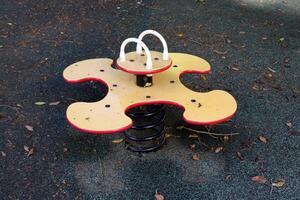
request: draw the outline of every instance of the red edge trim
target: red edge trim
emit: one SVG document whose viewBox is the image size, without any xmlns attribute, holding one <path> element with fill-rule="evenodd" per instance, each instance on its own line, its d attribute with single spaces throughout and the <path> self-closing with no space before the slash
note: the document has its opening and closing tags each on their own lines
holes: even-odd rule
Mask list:
<svg viewBox="0 0 300 200">
<path fill-rule="evenodd" d="M 66 117 L 68 122 L 73 128 L 78 130 L 84 132 L 92 134 L 111 134 L 124 131 L 129 129 L 132 127 L 132 123 L 124 127 L 118 129 L 105 131 L 97 131 L 85 129 L 79 127 L 74 124 Z M 125 110 L 125 112 L 130 109 L 134 107 L 146 105 L 161 104 L 173 105 L 183 110 L 185 110 L 183 106 L 182 105 L 175 102 L 162 100 L 160 101 L 150 101 L 137 103 L 129 105 Z M 235 112 L 229 116 L 223 119 L 215 120 L 217 121 L 203 122 L 189 120 L 187 119 L 183 116 L 184 121 L 190 124 L 197 125 L 206 125 L 211 124 L 209 125 L 220 123 L 227 121 L 234 116 L 237 111 L 236 109 Z M 101 79 L 93 77 L 90 77 L 77 80 L 69 80 L 64 77 L 63 77 L 65 82 L 70 83 L 80 83 L 90 81 L 97 81 L 109 87 L 107 83 Z M 209 73 L 211 69 L 209 69 L 205 71 L 193 70 L 188 70 L 184 71 L 179 75 L 192 73 L 201 74 L 207 74 Z M 164 68 L 162 69 L 156 70 L 156 72 L 150 72 L 152 73 L 156 73 L 160 72 L 164 70 Z M 167 70 L 172 64 L 172 63 L 166 68 Z M 139 74 L 143 74 L 145 73 L 141 73 Z"/>
<path fill-rule="evenodd" d="M 119 65 L 117 61 L 116 60 L 116 64 L 117 68 L 123 71 L 127 72 L 131 74 L 141 75 L 152 74 L 158 73 L 164 71 L 168 69 L 172 66 L 172 60 L 170 64 L 162 68 L 150 70 L 144 71 L 139 71 L 129 70 Z"/>
<path fill-rule="evenodd" d="M 124 127 L 117 129 L 113 130 L 101 131 L 97 131 L 86 129 L 85 129 L 78 127 L 74 124 L 67 118 L 67 120 L 72 127 L 80 131 L 92 134 L 112 134 L 130 129 L 132 126 L 132 122 L 128 125 Z M 159 100 L 161 101 L 150 101 L 137 103 L 129 105 L 125 110 L 125 112 L 130 109 L 134 107 L 148 105 L 162 104 L 173 105 L 183 110 L 185 110 L 183 106 L 182 105 L 175 102 L 169 101 Z M 227 121 L 231 118 L 233 117 L 237 110 L 235 110 L 235 112 L 227 117 L 223 119 L 215 120 L 217 121 L 203 122 L 189 120 L 187 119 L 183 116 L 184 121 L 187 123 L 195 125 L 211 125 Z"/>
</svg>

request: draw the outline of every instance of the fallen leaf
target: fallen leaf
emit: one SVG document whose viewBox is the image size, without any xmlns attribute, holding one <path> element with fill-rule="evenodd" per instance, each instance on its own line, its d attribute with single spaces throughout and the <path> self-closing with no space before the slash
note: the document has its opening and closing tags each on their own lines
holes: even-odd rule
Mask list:
<svg viewBox="0 0 300 200">
<path fill-rule="evenodd" d="M 237 152 L 237 156 L 239 159 L 239 160 L 243 161 L 244 160 L 244 156 L 240 153 L 242 152 Z"/>
<path fill-rule="evenodd" d="M 47 104 L 44 102 L 35 102 L 35 105 L 41 106 Z"/>
<path fill-rule="evenodd" d="M 63 148 L 63 152 L 67 152 L 69 150 L 67 148 Z"/>
<path fill-rule="evenodd" d="M 112 141 L 112 143 L 117 144 L 118 144 L 122 143 L 124 139 L 122 138 L 118 138 L 120 139 L 116 139 Z"/>
<path fill-rule="evenodd" d="M 33 155 L 34 152 L 34 148 L 32 148 L 28 151 L 27 155 L 28 157 L 32 155 Z"/>
<path fill-rule="evenodd" d="M 275 73 L 276 71 L 269 67 L 267 68 L 270 72 Z"/>
<path fill-rule="evenodd" d="M 229 136 L 224 136 L 223 139 L 224 143 L 227 143 L 229 140 Z"/>
<path fill-rule="evenodd" d="M 164 200 L 164 196 L 159 193 L 156 191 L 155 196 L 155 200 Z"/>
<path fill-rule="evenodd" d="M 262 142 L 266 144 L 267 142 L 267 138 L 263 136 L 258 136 L 258 139 Z"/>
<path fill-rule="evenodd" d="M 213 151 L 216 153 L 222 152 L 221 151 L 225 148 L 222 147 L 218 147 Z"/>
<path fill-rule="evenodd" d="M 27 153 L 29 151 L 29 147 L 25 145 L 24 144 L 24 149 Z"/>
<path fill-rule="evenodd" d="M 6 23 L 10 26 L 12 26 L 14 24 L 10 23 Z"/>
<path fill-rule="evenodd" d="M 226 55 L 228 51 L 224 51 L 224 52 L 216 50 L 213 50 L 213 52 L 219 55 Z"/>
<path fill-rule="evenodd" d="M 255 176 L 251 178 L 251 180 L 257 183 L 264 184 L 268 181 L 267 180 L 264 176 Z"/>
<path fill-rule="evenodd" d="M 190 133 L 189 138 L 198 138 L 199 136 L 195 134 L 191 134 Z"/>
<path fill-rule="evenodd" d="M 184 129 L 184 126 L 180 126 L 176 127 L 177 130 L 181 130 Z"/>
<path fill-rule="evenodd" d="M 231 175 L 228 175 L 224 178 L 227 180 L 229 180 L 231 177 Z"/>
<path fill-rule="evenodd" d="M 200 156 L 198 154 L 194 154 L 192 157 L 193 160 L 199 161 L 200 160 Z"/>
<path fill-rule="evenodd" d="M 55 106 L 60 104 L 60 101 L 56 101 L 58 102 L 52 102 L 48 104 L 51 106 Z"/>
<path fill-rule="evenodd" d="M 269 38 L 266 37 L 262 37 L 262 40 L 267 40 Z"/>
<path fill-rule="evenodd" d="M 290 128 L 294 127 L 293 126 L 291 122 L 287 122 L 286 125 Z"/>
<path fill-rule="evenodd" d="M 283 186 L 285 184 L 285 180 L 283 179 L 277 179 L 273 184 L 272 182 L 272 186 L 278 187 L 278 188 Z"/>
<path fill-rule="evenodd" d="M 33 131 L 33 127 L 28 125 L 25 125 L 25 127 L 27 130 L 32 132 Z"/>
<path fill-rule="evenodd" d="M 4 158 L 6 155 L 6 153 L 2 151 L 1 150 L 1 154 Z"/>
<path fill-rule="evenodd" d="M 177 33 L 176 35 L 181 38 L 185 35 L 182 33 Z"/>
<path fill-rule="evenodd" d="M 278 39 L 280 40 L 278 41 L 282 42 L 286 39 L 283 37 L 282 37 Z"/>
<path fill-rule="evenodd" d="M 166 132 L 165 137 L 166 139 L 172 137 L 174 135 L 167 133 Z"/>
<path fill-rule="evenodd" d="M 207 77 L 205 75 L 201 74 L 200 76 L 200 80 L 201 79 L 205 81 L 207 80 Z"/>
<path fill-rule="evenodd" d="M 195 149 L 196 145 L 195 144 L 191 144 L 190 147 L 190 149 Z"/>
<path fill-rule="evenodd" d="M 238 32 L 241 34 L 245 34 L 247 32 L 243 31 Z"/>
</svg>

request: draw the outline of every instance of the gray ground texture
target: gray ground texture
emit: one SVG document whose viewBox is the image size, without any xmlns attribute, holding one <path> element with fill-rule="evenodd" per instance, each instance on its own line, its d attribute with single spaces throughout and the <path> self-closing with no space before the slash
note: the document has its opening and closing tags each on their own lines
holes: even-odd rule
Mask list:
<svg viewBox="0 0 300 200">
<path fill-rule="evenodd" d="M 0 86 L 0 199 L 153 199 L 156 190 L 162 194 L 166 200 L 185 199 L 300 199 L 299 139 L 300 135 L 300 6 L 298 0 L 174 0 L 122 1 L 104 0 L 78 1 L 42 0 L 38 1 L 22 0 L 0 0 L 0 57 L 1 61 Z M 113 144 L 112 140 L 122 137 L 122 133 L 111 135 L 89 135 L 75 130 L 69 126 L 65 118 L 65 111 L 68 105 L 76 101 L 95 101 L 105 97 L 107 88 L 98 83 L 85 83 L 77 85 L 66 84 L 62 78 L 62 73 L 66 66 L 80 60 L 99 57 L 117 58 L 121 42 L 128 37 L 136 36 L 145 29 L 155 29 L 165 36 L 171 52 L 186 52 L 202 57 L 212 64 L 212 72 L 207 76 L 185 75 L 180 79 L 189 88 L 198 92 L 219 89 L 227 90 L 238 100 L 238 113 L 229 121 L 213 128 L 214 133 L 241 133 L 236 136 L 229 137 L 227 142 L 222 138 L 217 139 L 206 135 L 199 135 L 199 139 L 188 137 L 192 132 L 175 129 L 183 123 L 181 116 L 183 111 L 172 106 L 167 106 L 167 131 L 169 135 L 166 145 L 159 151 L 147 154 L 138 154 L 127 151 L 122 144 Z M 161 49 L 158 41 L 147 37 L 148 43 L 153 42 L 152 49 Z M 251 179 L 255 176 L 262 176 L 266 179 L 265 183 L 257 183 Z M 286 182 L 282 187 L 271 186 L 277 179 L 282 179 Z M 258 135 L 267 138 L 267 143 L 260 142 Z M 41 107 L 34 104 L 40 101 L 47 103 Z M 33 126 L 33 131 L 26 130 L 25 125 Z M 194 154 L 199 155 L 200 160 L 192 160 Z M 216 153 L 216 147 L 223 147 L 223 151 Z M 49 105 L 49 103 L 60 101 L 58 105 Z M 206 130 L 203 126 L 193 129 Z M 195 148 L 191 149 L 190 144 L 195 144 Z"/>
</svg>

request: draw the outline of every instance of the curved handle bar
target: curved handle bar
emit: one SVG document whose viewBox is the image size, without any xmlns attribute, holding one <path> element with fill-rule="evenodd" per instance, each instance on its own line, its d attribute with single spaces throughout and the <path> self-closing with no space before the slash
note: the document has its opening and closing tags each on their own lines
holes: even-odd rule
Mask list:
<svg viewBox="0 0 300 200">
<path fill-rule="evenodd" d="M 120 51 L 120 60 L 121 62 L 125 62 L 126 61 L 125 48 L 128 43 L 133 42 L 137 43 L 137 45 L 141 46 L 141 49 L 142 49 L 142 47 L 145 51 L 146 56 L 147 58 L 146 65 L 146 69 L 152 69 L 152 60 L 150 52 L 148 48 L 145 43 L 140 40 L 136 38 L 129 38 L 125 40 L 124 40 L 121 46 Z M 140 51 L 140 52 L 141 54 L 142 50 Z"/>
<path fill-rule="evenodd" d="M 162 35 L 156 31 L 152 30 L 145 30 L 147 31 L 143 31 L 139 36 L 138 38 L 141 42 L 144 36 L 149 34 L 154 35 L 159 38 L 159 39 L 161 42 L 163 46 L 163 60 L 167 60 L 169 59 L 168 52 L 168 47 L 166 42 Z M 142 51 L 142 46 L 138 44 L 137 45 L 136 49 L 137 53 L 141 53 Z"/>
</svg>

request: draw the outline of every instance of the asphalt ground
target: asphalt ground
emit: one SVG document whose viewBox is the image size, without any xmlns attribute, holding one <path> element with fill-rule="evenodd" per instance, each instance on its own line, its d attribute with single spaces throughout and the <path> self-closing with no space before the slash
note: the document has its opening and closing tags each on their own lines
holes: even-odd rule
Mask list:
<svg viewBox="0 0 300 200">
<path fill-rule="evenodd" d="M 153 199 L 156 190 L 167 199 L 300 199 L 299 137 L 300 133 L 300 6 L 298 0 L 275 1 L 259 0 L 212 0 L 110 1 L 58 1 L 0 0 L 0 57 L 1 61 L 0 88 L 0 199 Z M 223 134 L 232 133 L 240 133 L 236 136 L 215 138 L 204 134 L 199 134 L 198 138 L 188 137 L 193 132 L 175 129 L 183 124 L 181 117 L 183 111 L 171 106 L 167 106 L 167 143 L 160 151 L 146 154 L 138 154 L 126 150 L 123 143 L 115 145 L 112 140 L 122 137 L 122 133 L 111 135 L 96 136 L 79 132 L 70 127 L 65 118 L 65 112 L 68 105 L 77 101 L 96 101 L 104 97 L 107 89 L 99 83 L 87 83 L 76 85 L 66 84 L 62 78 L 62 73 L 66 66 L 79 60 L 103 57 L 117 58 L 121 42 L 128 37 L 136 36 L 145 29 L 155 29 L 165 36 L 171 52 L 182 52 L 194 54 L 207 60 L 212 66 L 212 71 L 208 76 L 184 75 L 181 81 L 190 89 L 201 92 L 217 89 L 229 91 L 238 101 L 238 112 L 229 122 L 214 127 L 211 131 Z M 153 42 L 152 49 L 160 49 L 158 40 L 147 38 L 148 43 Z M 266 138 L 266 143 L 259 140 L 259 136 Z M 258 181 L 251 180 L 256 176 L 262 176 Z M 193 127 L 195 129 L 208 130 L 204 127 Z M 35 102 L 46 102 L 38 107 Z M 199 156 L 199 160 L 194 160 L 193 155 Z"/>
</svg>

